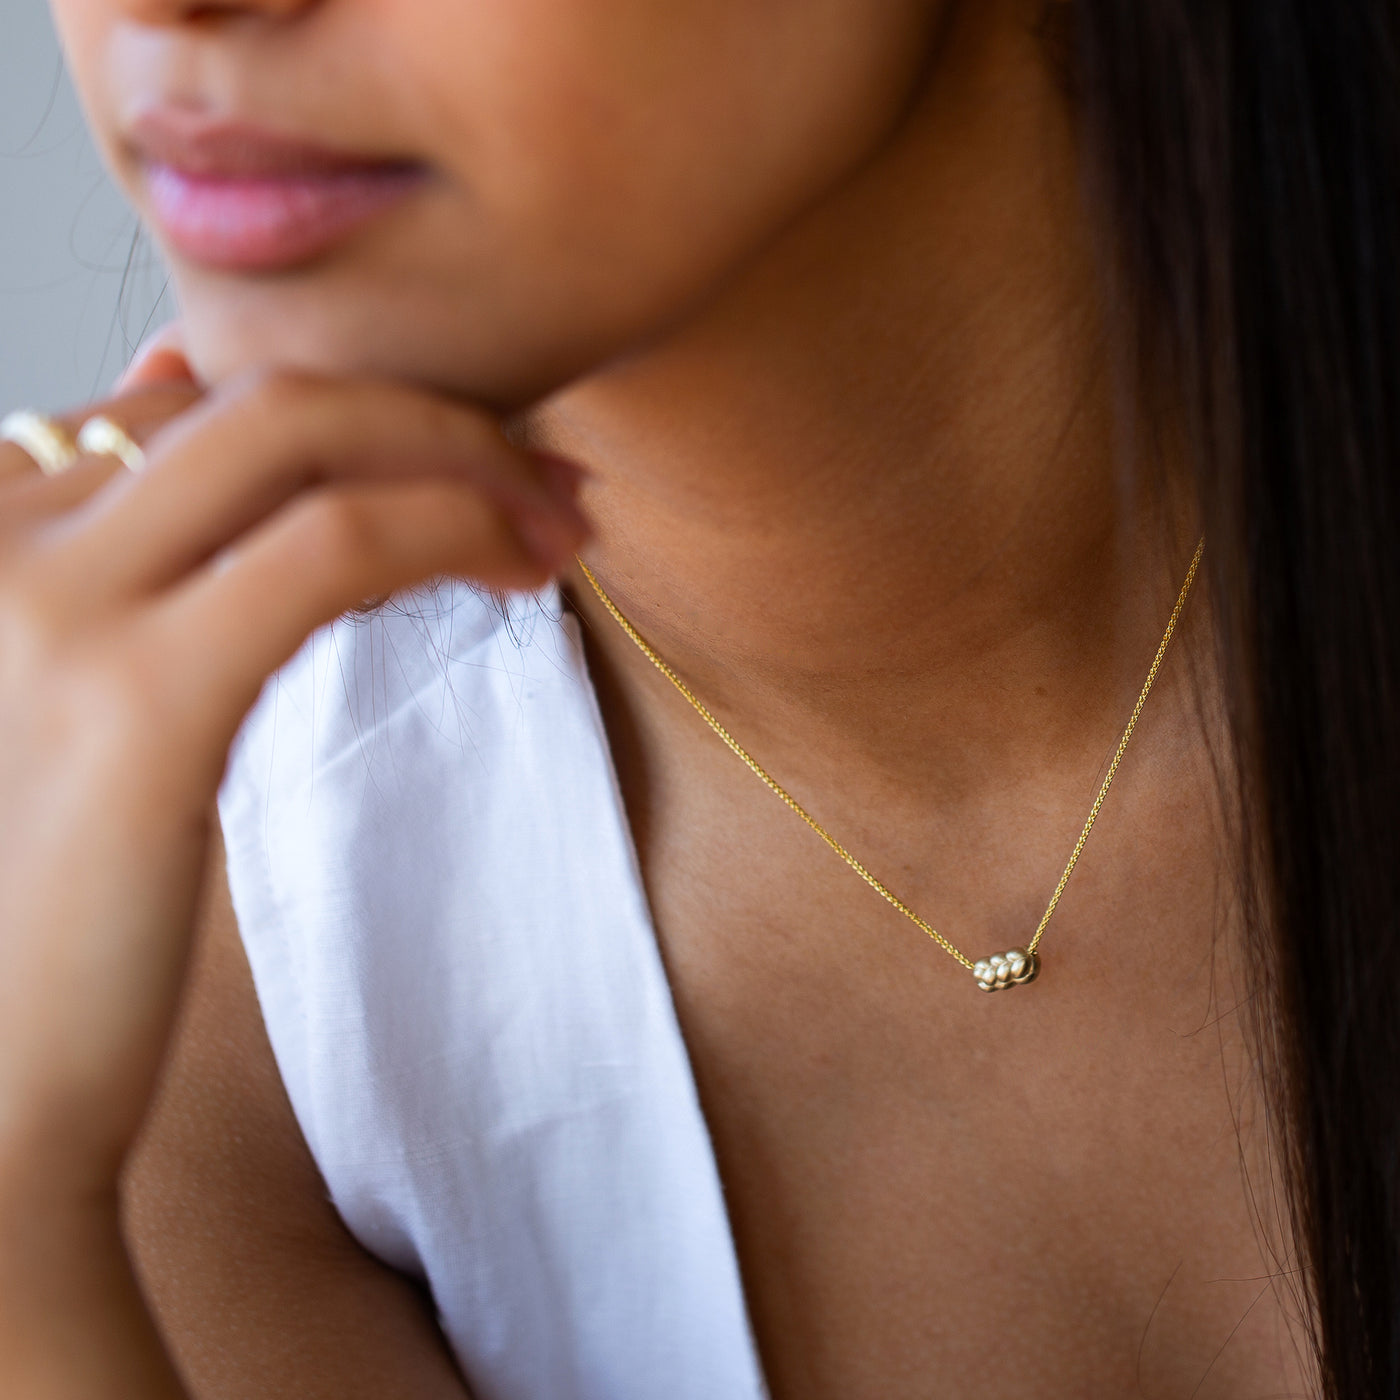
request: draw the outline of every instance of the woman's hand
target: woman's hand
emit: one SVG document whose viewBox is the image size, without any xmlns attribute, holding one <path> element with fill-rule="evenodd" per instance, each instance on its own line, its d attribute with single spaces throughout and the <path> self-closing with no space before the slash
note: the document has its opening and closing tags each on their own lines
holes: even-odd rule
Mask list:
<svg viewBox="0 0 1400 1400">
<path fill-rule="evenodd" d="M 205 394 L 182 370 L 177 345 L 168 344 L 125 379 L 115 399 L 65 420 L 73 431 L 92 412 L 107 412 L 145 445 L 147 469 L 134 476 L 110 459 L 85 458 L 60 477 L 44 477 L 18 447 L 0 443 L 0 1216 L 32 1201 L 107 1196 L 144 1115 L 173 1018 L 208 840 L 208 822 L 232 737 L 267 676 L 317 627 L 355 605 L 442 573 L 504 590 L 542 585 L 585 537 L 567 468 L 512 448 L 486 413 L 403 384 L 276 373 L 250 376 Z"/>
</svg>

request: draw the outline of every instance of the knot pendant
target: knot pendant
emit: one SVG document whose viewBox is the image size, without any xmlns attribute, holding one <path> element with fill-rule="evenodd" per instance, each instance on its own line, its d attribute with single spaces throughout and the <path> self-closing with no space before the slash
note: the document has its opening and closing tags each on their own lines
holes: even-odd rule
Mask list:
<svg viewBox="0 0 1400 1400">
<path fill-rule="evenodd" d="M 1039 970 L 1039 958 L 1037 953 L 1021 948 L 1014 948 L 1002 953 L 994 954 L 977 962 L 972 970 L 980 990 L 992 992 L 1011 986 L 1027 984 L 1035 979 Z"/>
</svg>

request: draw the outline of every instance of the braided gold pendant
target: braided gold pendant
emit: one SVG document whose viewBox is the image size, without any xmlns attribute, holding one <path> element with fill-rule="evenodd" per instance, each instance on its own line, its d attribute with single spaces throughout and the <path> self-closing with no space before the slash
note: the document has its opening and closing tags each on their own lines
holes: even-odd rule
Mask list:
<svg viewBox="0 0 1400 1400">
<path fill-rule="evenodd" d="M 992 992 L 1011 986 L 1028 984 L 1037 977 L 1040 965 L 1038 953 L 1021 948 L 1014 948 L 1002 953 L 994 954 L 977 962 L 972 970 L 980 990 Z"/>
</svg>

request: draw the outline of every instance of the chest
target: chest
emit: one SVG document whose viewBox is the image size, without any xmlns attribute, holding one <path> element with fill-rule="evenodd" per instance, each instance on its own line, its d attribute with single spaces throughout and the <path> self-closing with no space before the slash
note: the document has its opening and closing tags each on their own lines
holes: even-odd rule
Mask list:
<svg viewBox="0 0 1400 1400">
<path fill-rule="evenodd" d="M 991 995 L 778 808 L 735 806 L 725 813 L 677 794 L 650 805 L 638 849 L 673 992 L 717 1156 L 759 1346 L 776 1397 L 1138 1395 L 1220 1397 L 1307 1392 L 1270 1169 L 1259 1086 L 1241 1019 L 1238 935 L 1222 912 L 1208 852 L 1175 842 L 1170 859 L 1157 859 L 1131 824 L 1103 838 L 1045 937 L 1045 969 L 1035 985 Z M 1008 904 L 995 870 L 968 853 L 957 876 L 943 879 L 950 902 L 970 912 L 980 889 L 990 909 L 989 948 L 1025 941 L 997 923 Z M 930 901 L 933 882 L 911 867 L 901 877 Z"/>
</svg>

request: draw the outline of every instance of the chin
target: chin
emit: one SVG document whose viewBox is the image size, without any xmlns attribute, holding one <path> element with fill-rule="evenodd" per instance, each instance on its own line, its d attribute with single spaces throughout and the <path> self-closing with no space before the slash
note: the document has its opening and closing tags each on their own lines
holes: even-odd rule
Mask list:
<svg viewBox="0 0 1400 1400">
<path fill-rule="evenodd" d="M 246 313 L 222 315 L 186 310 L 183 314 L 188 359 L 199 381 L 213 388 L 253 371 L 293 370 L 331 377 L 371 377 L 406 381 L 506 411 L 543 398 L 577 376 L 560 358 L 546 363 L 540 355 L 495 356 L 468 344 L 436 345 L 410 327 L 398 330 L 391 325 L 346 327 L 341 316 L 320 322 L 310 318 L 260 317 Z"/>
<path fill-rule="evenodd" d="M 252 370 L 287 369 L 333 376 L 371 376 L 410 381 L 505 412 L 526 408 L 661 336 L 674 321 L 674 308 L 666 304 L 625 306 L 622 298 L 557 285 L 549 295 L 512 293 L 498 284 L 444 286 L 367 277 L 343 266 L 258 277 L 175 267 L 175 283 L 190 364 L 202 382 L 214 387 Z"/>
</svg>

